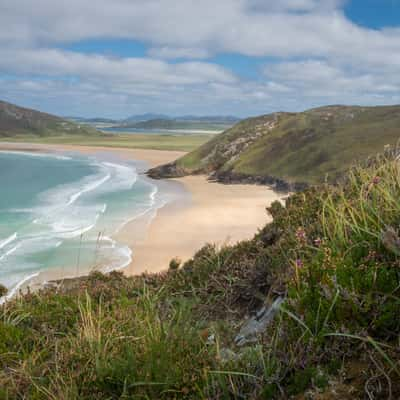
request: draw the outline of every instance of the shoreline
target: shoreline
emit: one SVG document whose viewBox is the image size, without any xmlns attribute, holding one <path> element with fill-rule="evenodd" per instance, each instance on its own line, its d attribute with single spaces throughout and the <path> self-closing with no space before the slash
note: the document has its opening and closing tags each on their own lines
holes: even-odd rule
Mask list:
<svg viewBox="0 0 400 400">
<path fill-rule="evenodd" d="M 197 250 L 207 243 L 214 243 L 218 246 L 252 238 L 258 229 L 272 219 L 264 209 L 276 200 L 282 200 L 284 196 L 265 186 L 238 184 L 230 185 L 213 182 L 209 182 L 205 176 L 190 176 L 181 178 L 168 179 L 169 184 L 173 183 L 188 193 L 189 199 L 185 196 L 158 208 L 146 228 L 144 237 L 137 237 L 137 227 L 141 222 L 140 217 L 127 223 L 113 238 L 119 242 L 128 246 L 132 251 L 132 261 L 128 266 L 118 269 L 129 275 L 137 275 L 145 272 L 156 273 L 168 269 L 170 260 L 176 257 L 183 261 L 192 257 Z M 131 149 L 73 145 L 14 143 L 0 143 L 0 150 L 11 151 L 33 151 L 58 152 L 73 151 L 84 154 L 109 153 L 122 159 L 140 161 L 151 167 L 173 161 L 186 153 L 179 151 Z M 42 272 L 25 286 L 42 286 L 47 282 L 86 275 L 95 268 L 88 268 L 75 271 L 72 267 L 68 272 L 54 269 Z M 162 184 L 163 180 L 154 184 Z"/>
</svg>

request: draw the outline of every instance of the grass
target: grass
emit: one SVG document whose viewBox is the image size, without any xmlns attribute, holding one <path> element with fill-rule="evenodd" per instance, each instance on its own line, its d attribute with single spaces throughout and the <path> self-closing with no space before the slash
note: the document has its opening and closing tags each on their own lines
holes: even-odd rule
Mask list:
<svg viewBox="0 0 400 400">
<path fill-rule="evenodd" d="M 24 135 L 1 139 L 0 141 L 6 141 L 30 143 L 57 144 L 67 144 L 87 146 L 96 146 L 116 148 L 128 148 L 147 149 L 162 150 L 185 151 L 191 151 L 198 147 L 210 139 L 212 135 L 204 134 L 199 135 L 195 134 L 170 135 L 164 134 L 160 135 L 146 134 L 111 134 L 113 135 L 91 136 L 70 135 L 39 137 L 32 135 Z"/>
<path fill-rule="evenodd" d="M 13 300 L 0 308 L 0 398 L 63 399 L 286 399 L 400 398 L 400 321 L 398 317 L 400 312 L 400 166 L 395 151 L 389 152 L 352 169 L 338 186 L 325 185 L 289 196 L 285 206 L 277 202 L 268 209 L 274 220 L 258 232 L 252 240 L 221 248 L 208 244 L 181 266 L 175 261 L 166 273 L 129 278 L 115 272 L 106 276 L 96 272 L 58 289 L 49 289 Z M 287 297 L 281 311 L 266 331 L 245 347 L 236 347 L 234 339 L 246 317 L 274 299 L 278 294 Z"/>
</svg>

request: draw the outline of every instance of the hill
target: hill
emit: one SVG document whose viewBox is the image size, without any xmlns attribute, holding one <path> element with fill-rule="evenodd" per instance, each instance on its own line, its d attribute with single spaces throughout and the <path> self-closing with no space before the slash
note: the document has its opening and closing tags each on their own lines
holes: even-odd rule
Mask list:
<svg viewBox="0 0 400 400">
<path fill-rule="evenodd" d="M 99 134 L 96 130 L 87 126 L 74 123 L 53 115 L 31 109 L 20 107 L 16 105 L 2 101 L 0 101 L 0 137 L 14 137 L 20 135 L 49 136 L 56 135 L 70 135 L 74 134 L 85 135 L 94 135 Z"/>
<path fill-rule="evenodd" d="M 97 124 L 115 124 L 119 122 L 118 120 L 100 117 L 90 118 L 78 117 L 69 116 L 64 118 L 70 121 L 80 123 L 80 122 L 94 125 Z"/>
<path fill-rule="evenodd" d="M 222 182 L 246 181 L 270 184 L 274 184 L 283 189 L 300 189 L 310 184 L 321 183 L 326 178 L 331 181 L 336 180 L 354 161 L 364 159 L 382 149 L 387 144 L 395 144 L 400 137 L 400 106 L 361 107 L 357 106 L 342 106 L 338 105 L 318 108 L 298 113 L 289 113 L 281 112 L 243 120 L 194 151 L 173 163 L 150 170 L 149 175 L 155 178 L 181 176 L 190 174 L 207 173 L 212 178 Z"/>
<path fill-rule="evenodd" d="M 168 116 L 163 114 L 147 113 L 144 114 L 134 115 L 128 117 L 122 121 L 120 122 L 125 123 L 132 123 L 144 121 L 147 121 L 155 119 L 168 119 Z"/>
<path fill-rule="evenodd" d="M 208 119 L 204 117 L 198 120 L 192 120 L 188 118 L 182 117 L 182 119 L 171 119 L 167 118 L 153 119 L 137 122 L 127 122 L 113 127 L 121 129 L 125 128 L 132 129 L 148 129 L 179 130 L 224 130 L 232 126 L 234 122 L 227 120 L 220 120 L 216 117 L 212 119 Z"/>
<path fill-rule="evenodd" d="M 181 121 L 204 122 L 230 125 L 239 121 L 239 118 L 232 116 L 224 116 L 220 115 L 204 116 L 186 115 L 182 116 L 174 116 L 174 117 L 162 114 L 146 113 L 147 114 L 135 115 L 131 116 L 120 122 L 129 123 L 142 122 L 154 120 L 164 120 Z"/>
</svg>

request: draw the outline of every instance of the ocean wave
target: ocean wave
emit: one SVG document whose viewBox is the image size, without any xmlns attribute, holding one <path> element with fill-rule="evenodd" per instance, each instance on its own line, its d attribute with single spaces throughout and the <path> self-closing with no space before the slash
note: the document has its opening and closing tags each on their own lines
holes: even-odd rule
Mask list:
<svg viewBox="0 0 400 400">
<path fill-rule="evenodd" d="M 39 272 L 37 272 L 27 276 L 20 281 L 13 287 L 9 290 L 8 294 L 2 297 L 0 297 L 0 305 L 11 299 L 25 283 L 26 283 L 39 275 Z"/>
<path fill-rule="evenodd" d="M 111 191 L 118 189 L 119 190 L 130 190 L 134 185 L 137 181 L 137 176 L 138 178 L 137 172 L 135 167 L 126 165 L 113 163 L 109 162 L 102 162 L 101 165 L 107 168 L 109 172 L 112 176 L 112 180 L 106 190 Z"/>
<path fill-rule="evenodd" d="M 5 252 L 1 257 L 0 255 L 0 261 L 2 261 L 10 255 L 14 253 L 21 245 L 19 242 L 18 244 L 13 247 Z"/>
<path fill-rule="evenodd" d="M 88 232 L 94 228 L 96 224 L 94 222 L 93 224 L 86 226 L 74 229 L 66 230 L 61 228 L 61 229 L 56 226 L 54 226 L 54 233 L 55 231 L 57 238 L 61 237 L 65 239 L 71 239 L 82 236 L 84 234 Z"/>
<path fill-rule="evenodd" d="M 149 197 L 150 202 L 144 205 L 144 209 L 132 215 L 127 216 L 123 222 L 118 226 L 115 232 L 116 233 L 120 232 L 126 225 L 138 219 L 143 217 L 152 212 L 154 214 L 150 217 L 147 225 L 149 225 L 154 218 L 157 214 L 157 210 L 164 207 L 168 201 L 165 199 L 160 199 L 158 205 L 156 197 L 159 191 L 158 186 L 149 182 L 144 182 L 151 187 L 151 191 Z"/>
<path fill-rule="evenodd" d="M 75 202 L 80 196 L 84 194 L 92 191 L 99 187 L 109 180 L 111 177 L 110 173 L 99 179 L 82 186 L 84 188 L 75 193 L 71 195 L 70 194 L 69 200 L 66 205 L 69 206 L 75 203 Z"/>
<path fill-rule="evenodd" d="M 101 265 L 105 265 L 104 271 L 125 268 L 132 260 L 132 252 L 130 248 L 119 243 L 104 233 L 111 235 L 121 221 L 126 221 L 123 225 L 150 212 L 156 214 L 157 209 L 165 204 L 157 198 L 158 187 L 145 179 L 140 178 L 134 165 L 116 163 L 88 158 L 75 160 L 86 162 L 88 174 L 72 182 L 56 186 L 39 194 L 31 208 L 14 210 L 14 212 L 30 212 L 29 224 L 25 225 L 13 235 L 0 241 L 0 247 L 7 251 L 0 259 L 13 280 L 22 275 L 26 265 L 30 265 L 29 272 L 41 270 L 55 265 L 59 262 L 67 268 L 74 266 L 76 254 L 82 254 L 81 260 L 92 263 L 93 255 L 101 254 Z M 84 240 L 79 241 L 79 237 L 85 234 Z M 12 242 L 18 238 L 17 247 Z"/>
<path fill-rule="evenodd" d="M 0 150 L 0 153 L 4 154 L 21 155 L 29 157 L 44 158 L 49 158 L 61 160 L 72 160 L 72 158 L 68 156 L 55 154 L 53 153 L 43 153 L 34 151 L 30 152 L 28 151 L 8 150 Z"/>
<path fill-rule="evenodd" d="M 112 272 L 110 271 L 116 270 L 120 270 L 128 266 L 132 261 L 132 250 L 127 246 L 120 246 L 118 247 L 113 247 L 114 250 L 117 254 L 119 258 L 113 262 L 109 262 L 108 265 L 107 265 L 100 269 L 105 273 Z"/>
<path fill-rule="evenodd" d="M 7 238 L 1 241 L 0 242 L 0 249 L 2 249 L 7 245 L 17 239 L 17 235 L 18 236 L 17 232 L 15 232 Z"/>
</svg>

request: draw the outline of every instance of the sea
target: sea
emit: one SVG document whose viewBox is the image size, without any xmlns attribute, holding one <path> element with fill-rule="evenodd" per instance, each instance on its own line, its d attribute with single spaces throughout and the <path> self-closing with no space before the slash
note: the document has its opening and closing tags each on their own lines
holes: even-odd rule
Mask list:
<svg viewBox="0 0 400 400">
<path fill-rule="evenodd" d="M 12 296 L 21 286 L 44 271 L 56 268 L 62 271 L 66 276 L 93 269 L 108 271 L 122 268 L 128 265 L 134 256 L 130 248 L 114 239 L 116 235 L 128 222 L 141 219 L 142 223 L 137 226 L 143 232 L 135 232 L 138 237 L 145 235 L 146 224 L 143 220 L 151 221 L 158 209 L 178 196 L 176 189 L 164 184 L 160 186 L 142 174 L 146 167 L 143 163 L 126 161 L 113 157 L 108 153 L 90 156 L 73 153 L 64 154 L 11 151 L 0 151 L 0 283 L 9 288 L 8 297 Z"/>
</svg>

